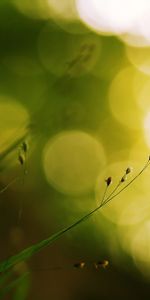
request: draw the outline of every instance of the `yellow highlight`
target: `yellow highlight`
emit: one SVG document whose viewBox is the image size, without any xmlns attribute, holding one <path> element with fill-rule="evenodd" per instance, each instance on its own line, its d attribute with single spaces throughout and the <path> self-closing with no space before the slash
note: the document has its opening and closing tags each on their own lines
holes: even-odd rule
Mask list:
<svg viewBox="0 0 150 300">
<path fill-rule="evenodd" d="M 57 135 L 52 139 L 50 139 L 45 148 L 43 154 L 43 164 L 46 177 L 49 183 L 53 185 L 57 189 L 61 192 L 71 195 L 76 195 L 88 193 L 94 188 L 96 180 L 100 170 L 104 168 L 106 162 L 104 150 L 102 144 L 97 140 L 93 137 L 87 133 L 80 131 L 66 131 L 68 132 L 63 132 Z"/>
<path fill-rule="evenodd" d="M 131 67 L 122 70 L 118 73 L 112 82 L 109 91 L 109 103 L 111 111 L 113 115 L 121 124 L 130 129 L 136 130 L 142 128 L 142 118 L 140 110 L 137 103 L 137 98 L 134 79 L 135 81 L 136 71 Z M 138 86 L 137 89 L 139 88 Z"/>
<path fill-rule="evenodd" d="M 132 252 L 136 260 L 141 260 L 146 262 L 150 262 L 150 222 L 149 220 L 142 224 L 141 225 L 140 229 L 139 227 L 138 229 L 133 240 L 132 247 Z"/>
<path fill-rule="evenodd" d="M 13 3 L 16 8 L 23 14 L 31 18 L 36 19 L 47 19 L 51 16 L 51 12 L 47 2 L 49 0 L 20 0 L 13 0 Z"/>
<path fill-rule="evenodd" d="M 150 48 L 148 47 L 144 48 L 126 47 L 126 52 L 127 56 L 131 63 L 132 64 L 139 70 L 144 73 L 150 75 Z"/>
<path fill-rule="evenodd" d="M 150 278 L 150 224 L 149 217 L 147 217 L 147 219 L 139 224 L 132 226 L 126 226 L 118 227 L 118 234 L 122 247 L 126 253 L 133 257 L 135 263 L 137 268 L 143 273 L 143 275 Z"/>
<path fill-rule="evenodd" d="M 132 148 L 130 149 L 129 158 L 130 161 L 134 161 L 138 162 L 141 166 L 145 164 L 148 159 L 150 152 L 149 154 L 149 149 L 144 139 L 144 136 L 142 131 L 141 134 L 138 138 L 138 139 L 134 144 Z M 148 168 L 146 171 L 145 169 L 145 174 L 150 171 Z"/>
<path fill-rule="evenodd" d="M 0 148 L 0 152 L 1 152 L 7 148 L 15 139 L 21 137 L 26 131 L 26 126 L 28 125 L 29 121 L 29 116 L 27 110 L 19 103 L 13 99 L 4 96 L 0 96 L 0 118 L 1 122 L 0 131 L 0 137 L 1 141 Z"/>
<path fill-rule="evenodd" d="M 149 278 L 150 278 L 150 222 L 147 218 L 147 221 L 142 224 L 139 227 L 133 237 L 132 244 L 131 242 L 131 247 L 132 255 L 138 268 L 143 274 L 145 276 Z"/>
<path fill-rule="evenodd" d="M 118 36 L 118 38 L 126 44 L 126 45 L 134 47 L 148 47 L 150 45 L 150 41 L 146 39 L 147 38 L 142 35 L 135 32 L 131 33 L 126 33 Z"/>
<path fill-rule="evenodd" d="M 77 18 L 77 14 L 75 4 L 75 0 L 47 0 L 47 2 L 52 12 L 53 17 L 58 17 L 58 18 L 70 21 L 76 20 Z"/>
<path fill-rule="evenodd" d="M 69 32 L 74 33 L 81 34 L 88 31 L 86 27 L 81 23 L 76 9 L 76 3 L 75 5 L 76 0 L 23 0 L 12 0 L 13 3 L 15 7 L 22 14 L 32 19 L 42 19 L 47 20 L 52 19 L 55 23 L 66 31 Z"/>
</svg>

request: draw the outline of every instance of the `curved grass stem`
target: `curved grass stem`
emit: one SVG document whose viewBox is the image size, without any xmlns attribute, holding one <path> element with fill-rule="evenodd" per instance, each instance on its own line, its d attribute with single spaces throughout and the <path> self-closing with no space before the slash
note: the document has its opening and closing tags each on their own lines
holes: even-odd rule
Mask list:
<svg viewBox="0 0 150 300">
<path fill-rule="evenodd" d="M 103 200 L 101 204 L 103 204 L 103 205 L 107 202 L 105 201 L 109 201 L 107 200 L 112 197 L 118 189 L 120 187 L 121 183 L 121 180 L 116 186 L 114 189 L 109 195 L 105 200 L 104 198 L 104 202 Z"/>
<path fill-rule="evenodd" d="M 106 195 L 108 189 L 108 185 L 106 185 L 103 196 L 101 202 L 101 206 L 102 204 L 103 203 L 104 203 Z"/>
<path fill-rule="evenodd" d="M 0 190 L 0 194 L 4 193 L 8 188 L 16 182 L 19 178 L 20 177 L 16 177 L 13 179 L 5 186 Z"/>
<path fill-rule="evenodd" d="M 115 197 L 117 196 L 122 192 L 136 180 L 146 169 L 150 164 L 150 160 L 147 161 L 147 162 L 138 174 L 129 181 L 122 189 L 115 194 L 114 193 L 116 189 L 113 191 L 113 195 L 112 198 L 110 194 L 107 199 L 104 201 L 102 206 L 103 206 L 105 205 Z"/>
<path fill-rule="evenodd" d="M 66 233 L 90 218 L 92 216 L 104 206 L 109 202 L 116 197 L 122 192 L 136 180 L 145 170 L 148 166 L 149 166 L 150 162 L 149 159 L 146 164 L 138 174 L 127 184 L 119 191 L 117 193 L 107 197 L 103 203 L 102 203 L 97 207 L 69 226 L 63 229 L 52 235 L 46 239 L 43 240 L 36 244 L 25 249 L 16 255 L 12 256 L 4 261 L 0 264 L 0 273 L 2 273 L 8 270 L 20 262 L 29 259 L 33 255 L 38 252 L 42 249 L 52 244 Z"/>
</svg>

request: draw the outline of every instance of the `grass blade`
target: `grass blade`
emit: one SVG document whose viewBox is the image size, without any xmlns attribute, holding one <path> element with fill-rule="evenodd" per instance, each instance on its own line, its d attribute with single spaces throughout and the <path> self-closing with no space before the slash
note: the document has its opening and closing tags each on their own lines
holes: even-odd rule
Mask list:
<svg viewBox="0 0 150 300">
<path fill-rule="evenodd" d="M 0 264 L 0 273 L 2 273 L 8 270 L 20 262 L 29 259 L 33 255 L 38 252 L 42 249 L 52 244 L 67 232 L 87 220 L 109 202 L 116 197 L 129 186 L 141 175 L 150 164 L 150 160 L 148 160 L 148 161 L 138 174 L 127 184 L 117 193 L 107 197 L 103 203 L 102 203 L 97 207 L 69 226 L 61 230 L 47 238 L 36 244 L 25 249 L 18 254 L 13 256 L 12 256 L 4 261 Z"/>
</svg>

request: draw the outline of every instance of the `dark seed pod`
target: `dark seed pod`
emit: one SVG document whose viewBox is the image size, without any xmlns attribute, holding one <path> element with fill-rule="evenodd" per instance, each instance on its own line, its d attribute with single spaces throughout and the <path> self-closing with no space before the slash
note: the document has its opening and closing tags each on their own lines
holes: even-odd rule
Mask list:
<svg viewBox="0 0 150 300">
<path fill-rule="evenodd" d="M 28 146 L 26 142 L 24 141 L 22 144 L 22 149 L 24 152 L 25 154 L 28 150 Z"/>
<path fill-rule="evenodd" d="M 94 265 L 96 269 L 103 268 L 104 268 L 108 267 L 109 263 L 109 261 L 107 260 L 103 260 L 99 261 L 95 263 L 94 264 Z"/>
<path fill-rule="evenodd" d="M 108 187 L 112 182 L 112 178 L 110 177 L 108 177 L 105 181 Z"/>
<path fill-rule="evenodd" d="M 18 160 L 21 165 L 25 164 L 24 163 L 24 157 L 20 154 L 19 153 Z"/>
<path fill-rule="evenodd" d="M 132 168 L 128 167 L 126 170 L 126 174 L 128 174 L 132 172 Z"/>
<path fill-rule="evenodd" d="M 74 264 L 74 268 L 81 269 L 83 269 L 85 266 L 85 262 L 83 260 L 82 262 L 76 263 Z"/>
<path fill-rule="evenodd" d="M 126 181 L 127 177 L 125 174 L 121 179 L 121 181 L 122 183 Z"/>
</svg>

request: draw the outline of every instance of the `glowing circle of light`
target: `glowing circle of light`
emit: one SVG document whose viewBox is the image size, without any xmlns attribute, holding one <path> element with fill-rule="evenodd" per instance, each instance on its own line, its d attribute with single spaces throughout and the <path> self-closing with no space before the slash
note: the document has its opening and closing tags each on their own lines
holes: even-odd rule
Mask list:
<svg viewBox="0 0 150 300">
<path fill-rule="evenodd" d="M 130 30 L 130 29 L 136 22 L 144 13 L 149 5 L 149 0 L 121 0 L 123 1 L 117 0 L 77 0 L 77 9 L 81 20 L 94 30 L 106 33 L 111 33 L 116 34 L 126 32 Z"/>
<path fill-rule="evenodd" d="M 68 132 L 63 132 L 57 135 L 46 144 L 43 154 L 43 165 L 45 174 L 48 182 L 61 192 L 66 194 L 73 195 L 85 194 L 89 192 L 93 189 L 95 185 L 96 179 L 100 171 L 105 165 L 106 161 L 104 150 L 102 144 L 93 137 L 87 133 L 80 131 L 66 131 Z"/>
<path fill-rule="evenodd" d="M 146 74 L 150 75 L 150 49 L 149 47 L 144 48 L 126 47 L 126 52 L 127 56 L 131 63 L 132 64 L 138 69 L 142 72 Z"/>
<path fill-rule="evenodd" d="M 141 111 L 141 113 L 143 116 L 143 118 L 146 118 L 147 115 L 150 110 L 150 101 L 149 97 L 150 93 L 150 80 L 148 76 L 144 79 L 144 76 L 143 78 L 143 83 L 142 80 L 142 76 L 141 79 L 141 86 L 138 80 L 138 77 L 135 81 L 135 87 L 136 87 L 138 83 L 137 93 L 137 103 Z"/>
<path fill-rule="evenodd" d="M 137 267 L 143 274 L 149 278 L 150 278 L 150 222 L 148 218 L 144 223 L 141 224 L 134 236 L 132 240 L 131 248 L 132 254 L 133 257 Z"/>
<path fill-rule="evenodd" d="M 137 19 L 137 20 L 130 29 L 129 32 L 126 32 L 119 36 L 120 39 L 128 45 L 131 46 L 140 48 L 144 48 L 149 47 L 150 43 L 150 29 L 149 31 L 150 23 L 150 2 L 146 2 L 148 3 L 143 3 L 145 6 L 145 11 L 146 12 L 142 13 L 141 17 Z"/>
<path fill-rule="evenodd" d="M 49 0 L 31 0 L 33 1 L 27 0 L 13 0 L 13 4 L 19 11 L 20 12 L 24 15 L 30 18 L 35 19 L 47 19 L 51 17 L 51 12 L 49 6 L 47 2 Z"/>
<path fill-rule="evenodd" d="M 129 160 L 133 161 L 137 161 L 142 165 L 143 165 L 147 162 L 149 155 L 149 149 L 144 139 L 144 136 L 142 131 L 139 137 L 138 135 L 138 141 L 135 143 L 134 144 L 132 148 L 130 148 L 129 159 Z M 145 175 L 146 177 L 148 173 L 146 172 L 149 172 L 149 167 L 146 171 L 145 169 Z"/>
<path fill-rule="evenodd" d="M 47 2 L 49 6 L 52 11 L 52 16 L 54 13 L 54 17 L 56 16 L 62 19 L 69 20 L 76 20 L 77 16 L 77 14 L 75 4 L 75 0 L 47 0 Z"/>
<path fill-rule="evenodd" d="M 117 37 L 127 45 L 133 47 L 140 47 L 138 48 L 144 47 L 148 47 L 150 45 L 150 41 L 144 37 L 145 36 L 140 33 L 138 33 L 138 29 L 135 33 L 129 32 L 130 33 L 125 33 L 121 35 L 120 35 Z"/>
<path fill-rule="evenodd" d="M 88 28 L 81 22 L 80 21 L 76 8 L 76 0 L 47 0 L 47 3 L 51 12 L 51 17 L 57 25 L 65 31 L 70 33 L 73 34 L 83 34 L 88 32 Z"/>
<path fill-rule="evenodd" d="M 138 106 L 137 101 L 135 88 L 134 84 L 134 80 L 136 73 L 136 71 L 131 67 L 127 67 L 129 68 L 122 69 L 115 77 L 111 83 L 109 90 L 108 99 L 109 97 L 109 106 L 113 116 L 117 119 L 117 121 L 126 127 L 133 130 L 141 129 L 142 125 L 142 119 L 141 112 Z"/>
</svg>

